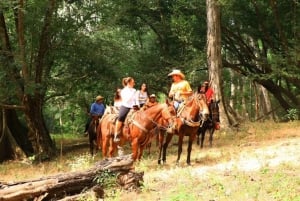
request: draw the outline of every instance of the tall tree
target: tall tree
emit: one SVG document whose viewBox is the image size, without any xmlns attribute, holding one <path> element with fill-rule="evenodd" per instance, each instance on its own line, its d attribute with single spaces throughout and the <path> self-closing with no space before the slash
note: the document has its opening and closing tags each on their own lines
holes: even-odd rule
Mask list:
<svg viewBox="0 0 300 201">
<path fill-rule="evenodd" d="M 218 0 L 206 0 L 207 12 L 207 59 L 209 75 L 209 79 L 212 87 L 215 93 L 216 100 L 221 100 L 220 109 L 220 119 L 223 125 L 228 127 L 227 111 L 225 106 L 226 102 L 223 95 L 222 84 L 222 79 L 221 72 L 222 68 L 221 45 L 221 36 L 220 13 L 220 6 Z M 234 122 L 232 120 L 230 123 Z"/>
<path fill-rule="evenodd" d="M 25 28 L 28 20 L 31 20 L 25 17 L 25 11 L 30 11 L 30 6 L 26 6 L 23 0 L 9 2 L 1 5 L 0 12 L 1 61 L 2 65 L 6 69 L 1 68 L 10 84 L 6 83 L 10 90 L 14 89 L 15 94 L 3 100 L 2 106 L 5 110 L 7 105 L 11 105 L 15 102 L 18 106 L 16 108 L 21 109 L 24 115 L 28 128 L 28 137 L 31 143 L 33 149 L 33 153 L 44 153 L 50 156 L 54 154 L 54 145 L 51 139 L 45 124 L 42 111 L 46 89 L 44 83 L 51 67 L 51 60 L 49 56 L 49 50 L 52 46 L 51 38 L 51 34 L 53 15 L 56 9 L 56 0 L 51 0 L 39 4 L 45 11 L 44 15 L 41 20 L 41 28 L 38 33 L 30 33 L 30 36 Z M 14 29 L 7 23 L 12 23 L 12 18 L 15 23 Z M 28 48 L 35 44 L 35 49 Z M 31 37 L 32 41 L 28 41 L 27 37 Z M 9 32 L 15 33 L 10 36 Z M 34 43 L 37 38 L 38 43 Z M 32 1 L 32 5 L 36 6 Z M 14 109 L 13 107 L 8 109 Z"/>
</svg>

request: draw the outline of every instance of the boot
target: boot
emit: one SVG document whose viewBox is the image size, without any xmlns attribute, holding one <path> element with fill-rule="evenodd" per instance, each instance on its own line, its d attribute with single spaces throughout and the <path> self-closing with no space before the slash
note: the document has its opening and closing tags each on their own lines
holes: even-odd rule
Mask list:
<svg viewBox="0 0 300 201">
<path fill-rule="evenodd" d="M 120 140 L 119 136 L 120 134 L 123 123 L 124 122 L 117 121 L 115 127 L 114 138 L 114 142 L 119 142 Z"/>
</svg>

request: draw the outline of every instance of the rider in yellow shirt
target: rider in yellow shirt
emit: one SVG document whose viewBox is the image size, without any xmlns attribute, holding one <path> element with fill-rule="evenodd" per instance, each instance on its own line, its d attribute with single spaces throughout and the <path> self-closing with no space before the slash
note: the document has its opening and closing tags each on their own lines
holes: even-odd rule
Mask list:
<svg viewBox="0 0 300 201">
<path fill-rule="evenodd" d="M 167 75 L 172 77 L 173 84 L 172 82 L 171 88 L 169 93 L 169 97 L 173 99 L 175 108 L 178 109 L 179 106 L 181 102 L 185 101 L 192 93 L 192 90 L 188 81 L 184 80 L 185 76 L 180 70 L 173 70 L 172 72 Z"/>
</svg>

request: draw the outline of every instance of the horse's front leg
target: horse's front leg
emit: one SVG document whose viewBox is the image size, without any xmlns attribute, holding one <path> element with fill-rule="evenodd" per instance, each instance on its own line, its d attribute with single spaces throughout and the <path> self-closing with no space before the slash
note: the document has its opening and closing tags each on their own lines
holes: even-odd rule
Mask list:
<svg viewBox="0 0 300 201">
<path fill-rule="evenodd" d="M 132 158 L 135 162 L 138 156 L 138 149 L 139 147 L 138 142 L 138 138 L 134 138 L 131 143 L 132 151 Z"/>
<path fill-rule="evenodd" d="M 190 158 L 191 158 L 192 147 L 194 139 L 196 138 L 196 134 L 192 134 L 189 138 L 187 152 L 187 161 L 186 161 L 188 165 L 192 165 L 189 163 L 191 162 Z"/>
<path fill-rule="evenodd" d="M 89 130 L 88 132 L 89 138 L 89 144 L 90 154 L 93 156 L 94 153 L 93 152 L 94 142 L 93 141 L 92 132 L 91 134 Z"/>
<path fill-rule="evenodd" d="M 178 143 L 178 156 L 176 162 L 177 166 L 179 164 L 180 158 L 182 151 L 183 137 L 185 136 L 183 134 L 179 134 Z"/>
<path fill-rule="evenodd" d="M 159 130 L 158 137 L 159 154 L 158 157 L 158 164 L 161 164 L 162 156 L 162 152 L 164 137 L 164 132 L 161 130 Z"/>
<path fill-rule="evenodd" d="M 200 148 L 203 148 L 206 131 L 206 128 L 202 127 L 204 128 L 201 128 L 201 134 L 200 132 L 201 137 Z M 203 126 L 205 126 L 204 124 Z"/>
<path fill-rule="evenodd" d="M 209 140 L 210 146 L 211 147 L 212 147 L 213 135 L 215 130 L 216 129 L 212 128 L 209 130 L 210 134 Z"/>
<path fill-rule="evenodd" d="M 102 138 L 102 157 L 105 158 L 107 157 L 107 147 L 108 141 L 105 137 L 103 140 Z"/>
<path fill-rule="evenodd" d="M 144 146 L 140 146 L 139 149 L 138 156 L 137 157 L 140 162 L 141 159 L 143 154 Z"/>
<path fill-rule="evenodd" d="M 163 163 L 166 163 L 166 151 L 169 144 L 172 139 L 173 135 L 174 134 L 170 134 L 168 133 L 166 137 L 166 140 L 164 144 L 163 145 L 163 154 L 162 152 L 163 156 L 162 159 Z"/>
</svg>

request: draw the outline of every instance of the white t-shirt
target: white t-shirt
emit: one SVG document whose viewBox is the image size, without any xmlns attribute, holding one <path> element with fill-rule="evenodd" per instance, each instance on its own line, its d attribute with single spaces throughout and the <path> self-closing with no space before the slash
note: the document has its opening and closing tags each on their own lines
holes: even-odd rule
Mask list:
<svg viewBox="0 0 300 201">
<path fill-rule="evenodd" d="M 127 87 L 124 87 L 121 91 L 121 93 L 122 105 L 128 108 L 133 108 L 134 105 L 138 105 L 138 101 L 137 96 L 136 89 L 132 88 L 125 86 Z"/>
</svg>

